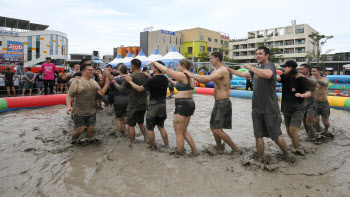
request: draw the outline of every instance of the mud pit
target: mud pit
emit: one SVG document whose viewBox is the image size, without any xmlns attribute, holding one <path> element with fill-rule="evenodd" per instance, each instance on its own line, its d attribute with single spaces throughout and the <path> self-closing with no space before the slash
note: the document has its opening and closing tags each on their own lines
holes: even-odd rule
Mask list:
<svg viewBox="0 0 350 197">
<path fill-rule="evenodd" d="M 177 158 L 167 149 L 161 148 L 155 151 L 151 151 L 146 143 L 141 143 L 143 136 L 136 137 L 140 142 L 129 148 L 129 139 L 115 136 L 115 121 L 113 117 L 107 115 L 106 109 L 98 111 L 96 130 L 96 140 L 92 143 L 85 142 L 77 145 L 70 144 L 73 130 L 73 124 L 70 117 L 66 115 L 65 106 L 57 106 L 32 110 L 24 110 L 0 114 L 0 196 L 163 196 L 322 196 L 350 196 L 350 133 L 349 128 L 350 112 L 331 109 L 331 131 L 335 134 L 334 138 L 325 143 L 316 144 L 306 141 L 306 135 L 303 128 L 299 134 L 303 151 L 294 154 L 296 161 L 290 164 L 283 161 L 281 153 L 276 145 L 270 139 L 265 139 L 265 149 L 266 159 L 264 163 L 254 160 L 255 144 L 251 120 L 251 100 L 246 99 L 230 98 L 233 104 L 233 130 L 225 130 L 241 150 L 241 154 L 229 155 L 230 149 L 226 144 L 226 152 L 222 155 L 210 154 L 212 147 L 215 143 L 208 125 L 214 100 L 212 96 L 194 95 L 196 110 L 188 129 L 202 155 L 193 158 L 187 155 Z M 167 104 L 168 118 L 165 126 L 168 131 L 170 146 L 175 148 L 175 137 L 172 125 L 172 116 L 174 109 L 174 99 L 168 99 Z M 291 149 L 291 142 L 282 124 L 284 138 Z M 156 140 L 159 146 L 163 144 L 159 133 L 156 128 Z M 190 147 L 186 145 L 187 153 L 190 153 Z"/>
</svg>

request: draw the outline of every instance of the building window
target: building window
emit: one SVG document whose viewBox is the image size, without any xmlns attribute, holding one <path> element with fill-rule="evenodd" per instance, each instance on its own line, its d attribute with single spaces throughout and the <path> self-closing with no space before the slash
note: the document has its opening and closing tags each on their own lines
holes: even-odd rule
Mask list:
<svg viewBox="0 0 350 197">
<path fill-rule="evenodd" d="M 223 45 L 223 40 L 221 40 L 221 45 Z"/>
<path fill-rule="evenodd" d="M 224 43 L 227 47 L 228 45 L 228 41 L 224 41 Z"/>
<path fill-rule="evenodd" d="M 303 44 L 305 44 L 305 39 L 300 39 L 302 40 L 296 40 L 296 44 L 298 45 Z"/>
<path fill-rule="evenodd" d="M 192 54 L 192 47 L 188 47 L 188 54 Z"/>
<path fill-rule="evenodd" d="M 28 40 L 27 43 L 28 41 L 27 49 L 28 47 L 27 54 L 27 60 L 30 61 L 32 60 L 32 36 L 28 36 Z"/>
<path fill-rule="evenodd" d="M 202 51 L 200 52 L 205 51 L 205 46 L 200 46 L 200 51 Z"/>
<path fill-rule="evenodd" d="M 2 46 L 2 41 L 0 41 L 0 46 Z"/>
<path fill-rule="evenodd" d="M 166 48 L 166 53 L 168 53 L 168 45 Z"/>
<path fill-rule="evenodd" d="M 296 48 L 298 54 L 299 53 L 305 53 L 305 48 Z"/>
<path fill-rule="evenodd" d="M 165 44 L 165 35 L 163 35 L 163 41 Z"/>
<path fill-rule="evenodd" d="M 212 51 L 212 48 L 210 47 L 207 48 L 209 53 L 210 52 Z"/>
<path fill-rule="evenodd" d="M 53 55 L 53 36 L 51 33 L 50 38 L 50 55 Z"/>
<path fill-rule="evenodd" d="M 58 35 L 56 35 L 56 41 L 55 50 L 55 54 L 58 55 Z"/>
<path fill-rule="evenodd" d="M 182 43 L 182 39 L 180 37 L 180 46 Z"/>
<path fill-rule="evenodd" d="M 296 57 L 296 62 L 306 62 L 306 58 L 304 57 L 298 57 L 297 59 Z"/>
<path fill-rule="evenodd" d="M 171 35 L 170 37 L 170 45 L 171 43 Z"/>
<path fill-rule="evenodd" d="M 213 48 L 213 52 L 217 52 L 219 50 L 217 48 Z"/>
<path fill-rule="evenodd" d="M 283 46 L 283 41 L 277 41 L 276 44 L 276 46 Z"/>
<path fill-rule="evenodd" d="M 40 35 L 37 35 L 36 38 L 36 59 L 40 58 Z"/>
<path fill-rule="evenodd" d="M 217 43 L 218 41 L 218 39 L 213 40 Z"/>
<path fill-rule="evenodd" d="M 304 33 L 304 25 L 296 25 L 295 28 L 296 28 L 295 31 L 296 34 L 300 33 Z"/>
<path fill-rule="evenodd" d="M 208 37 L 208 41 L 211 41 L 211 39 L 212 38 Z"/>
<path fill-rule="evenodd" d="M 204 40 L 204 36 L 200 36 L 200 40 Z"/>
<path fill-rule="evenodd" d="M 178 52 L 181 53 L 180 48 L 180 46 Z"/>
<path fill-rule="evenodd" d="M 177 44 L 177 36 L 176 38 L 176 46 Z"/>
</svg>

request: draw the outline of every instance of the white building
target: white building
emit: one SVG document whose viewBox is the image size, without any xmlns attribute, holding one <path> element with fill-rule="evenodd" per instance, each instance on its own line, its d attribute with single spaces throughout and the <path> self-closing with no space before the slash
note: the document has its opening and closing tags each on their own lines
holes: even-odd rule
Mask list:
<svg viewBox="0 0 350 197">
<path fill-rule="evenodd" d="M 230 40 L 229 48 L 230 50 L 229 57 L 243 63 L 244 62 L 256 62 L 255 57 L 257 43 L 266 41 L 265 43 L 267 47 L 273 46 L 279 49 L 282 56 L 281 64 L 288 60 L 292 60 L 296 61 L 299 65 L 306 62 L 306 56 L 308 51 L 313 51 L 316 47 L 310 43 L 311 39 L 307 36 L 310 34 L 317 31 L 308 25 L 304 24 L 296 25 L 294 20 L 293 23 L 291 26 L 280 27 L 267 29 L 248 32 L 248 38 L 244 39 L 234 39 Z"/>
<path fill-rule="evenodd" d="M 50 30 L 46 30 L 49 26 L 45 25 L 30 23 L 29 21 L 25 20 L 10 18 L 0 16 L 0 53 L 5 54 L 23 54 L 24 65 L 29 66 L 40 65 L 44 62 L 46 57 L 51 57 L 52 61 L 57 65 L 64 65 L 66 60 L 68 57 L 68 40 L 66 34 L 58 31 Z"/>
</svg>

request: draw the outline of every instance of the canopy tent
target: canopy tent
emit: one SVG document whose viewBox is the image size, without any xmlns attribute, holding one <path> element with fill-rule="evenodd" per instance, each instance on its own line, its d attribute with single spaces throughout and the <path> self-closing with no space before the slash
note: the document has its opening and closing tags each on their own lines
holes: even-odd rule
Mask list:
<svg viewBox="0 0 350 197">
<path fill-rule="evenodd" d="M 131 60 L 134 59 L 132 55 L 131 56 L 130 51 L 126 56 L 121 63 L 123 63 L 129 68 L 130 68 Z"/>
<path fill-rule="evenodd" d="M 159 60 L 163 57 L 156 48 L 154 51 L 148 58 L 149 61 L 155 61 Z"/>
<path fill-rule="evenodd" d="M 149 62 L 151 61 L 146 57 L 146 56 L 142 50 L 141 50 L 139 54 L 135 57 L 135 59 L 139 59 L 141 62 L 141 64 L 142 66 L 148 63 Z"/>
<path fill-rule="evenodd" d="M 169 66 L 172 65 L 175 67 L 173 68 L 177 68 L 176 64 L 177 64 L 179 60 L 185 58 L 185 57 L 180 54 L 176 49 L 174 45 L 169 52 L 162 58 L 160 60 L 165 63 L 166 67 L 168 64 Z"/>
<path fill-rule="evenodd" d="M 116 67 L 118 64 L 123 62 L 123 59 L 121 55 L 119 53 L 118 56 L 113 60 L 108 64 L 110 64 L 114 67 Z M 106 68 L 106 65 L 105 66 Z"/>
</svg>

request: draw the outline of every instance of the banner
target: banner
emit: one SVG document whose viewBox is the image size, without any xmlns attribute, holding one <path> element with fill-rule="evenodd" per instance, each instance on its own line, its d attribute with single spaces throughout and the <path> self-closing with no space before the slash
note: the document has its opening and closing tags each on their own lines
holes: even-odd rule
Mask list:
<svg viewBox="0 0 350 197">
<path fill-rule="evenodd" d="M 7 52 L 18 52 L 23 53 L 23 42 L 7 41 Z"/>
</svg>

